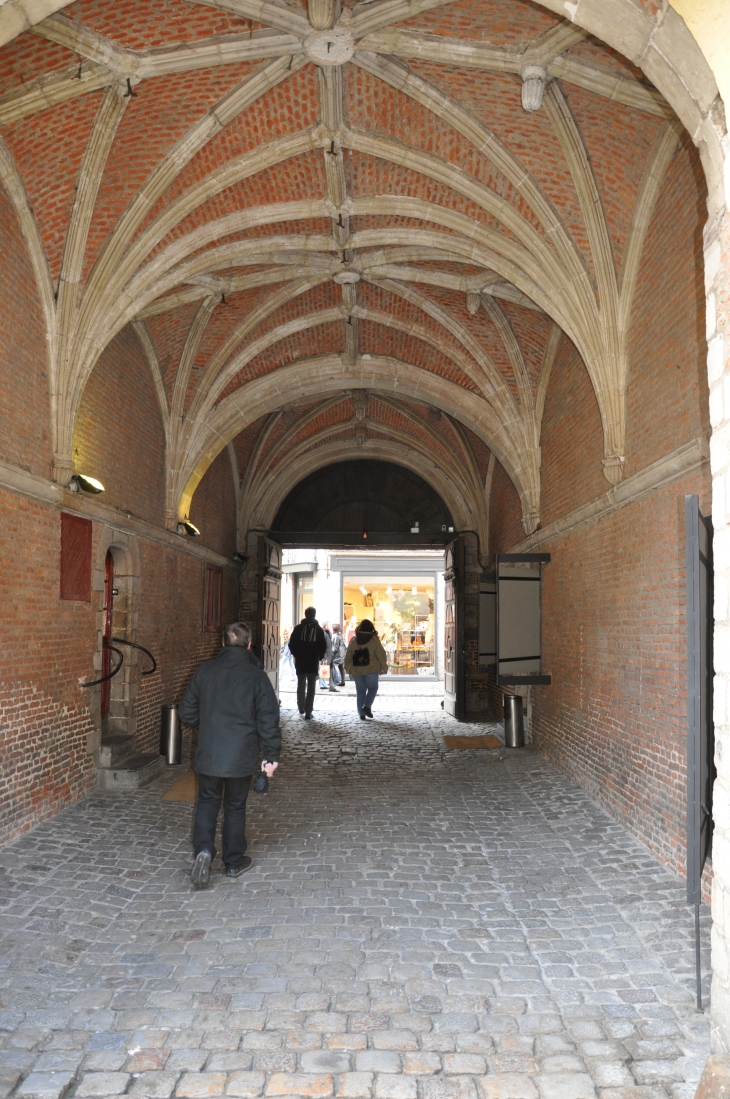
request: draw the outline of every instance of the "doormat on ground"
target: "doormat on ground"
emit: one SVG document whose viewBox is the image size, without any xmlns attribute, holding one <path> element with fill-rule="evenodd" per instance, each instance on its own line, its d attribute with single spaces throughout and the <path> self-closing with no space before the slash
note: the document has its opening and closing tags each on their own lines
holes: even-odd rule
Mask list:
<svg viewBox="0 0 730 1099">
<path fill-rule="evenodd" d="M 504 747 L 503 742 L 497 737 L 490 734 L 485 735 L 471 736 L 448 735 L 443 737 L 446 748 L 452 750 L 465 750 L 496 749 Z"/>
<path fill-rule="evenodd" d="M 197 774 L 193 772 L 189 772 L 180 776 L 165 793 L 162 800 L 166 800 L 191 804 L 195 804 L 197 797 Z"/>
</svg>

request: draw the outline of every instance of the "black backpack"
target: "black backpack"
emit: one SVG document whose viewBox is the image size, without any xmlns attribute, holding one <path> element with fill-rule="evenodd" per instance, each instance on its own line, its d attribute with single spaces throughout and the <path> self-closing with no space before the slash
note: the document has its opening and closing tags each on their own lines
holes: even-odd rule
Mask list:
<svg viewBox="0 0 730 1099">
<path fill-rule="evenodd" d="M 370 654 L 368 648 L 358 648 L 353 651 L 352 662 L 353 667 L 357 667 L 360 668 L 368 666 L 370 662 Z"/>
</svg>

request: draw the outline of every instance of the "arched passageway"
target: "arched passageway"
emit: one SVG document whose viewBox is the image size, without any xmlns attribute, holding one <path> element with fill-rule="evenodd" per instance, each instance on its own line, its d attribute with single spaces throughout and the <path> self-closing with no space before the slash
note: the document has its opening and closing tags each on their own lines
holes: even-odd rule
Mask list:
<svg viewBox="0 0 730 1099">
<path fill-rule="evenodd" d="M 716 615 L 724 623 L 725 332 L 728 275 L 723 106 L 712 71 L 683 18 L 692 3 L 429 0 L 428 4 L 188 0 L 51 3 L 12 0 L 0 7 L 0 221 L 6 289 L 0 308 L 0 481 L 8 534 L 3 544 L 8 646 L 1 710 L 12 775 L 0 794 L 0 835 L 9 839 L 81 797 L 113 763 L 104 696 L 78 685 L 104 663 L 103 561 L 113 545 L 132 562 L 115 597 L 126 607 L 125 640 L 155 654 L 156 671 L 130 660 L 111 694 L 136 756 L 155 756 L 159 705 L 178 696 L 194 668 L 217 648 L 220 621 L 241 614 L 263 629 L 272 532 L 292 533 L 335 470 L 371 462 L 403 470 L 434 528 L 452 527 L 463 546 L 465 715 L 480 715 L 501 693 L 479 655 L 478 588 L 498 553 L 550 553 L 543 584 L 543 654 L 553 682 L 529 688 L 530 742 L 678 875 L 685 871 L 686 781 L 683 496 L 695 493 L 705 515 L 711 506 L 710 436 L 714 431 Z M 368 516 L 388 530 L 413 521 L 405 486 L 382 480 L 383 500 L 368 494 Z M 713 1013 L 718 1043 L 730 1047 L 730 986 L 723 966 L 724 916 L 718 923 Z M 720 755 L 713 886 L 723 912 L 726 779 Z M 345 532 L 365 521 L 331 497 L 315 519 Z M 28 623 L 51 606 L 56 627 L 46 660 Z M 104 494 L 88 495 L 82 475 L 100 480 Z M 715 670 L 726 674 L 722 629 Z M 724 692 L 717 691 L 715 716 L 725 722 Z"/>
</svg>

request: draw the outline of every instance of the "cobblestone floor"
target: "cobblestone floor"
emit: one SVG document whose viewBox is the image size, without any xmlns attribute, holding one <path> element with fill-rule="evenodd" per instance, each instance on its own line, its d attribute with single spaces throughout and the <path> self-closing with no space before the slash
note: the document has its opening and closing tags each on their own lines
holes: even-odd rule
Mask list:
<svg viewBox="0 0 730 1099">
<path fill-rule="evenodd" d="M 684 905 L 683 886 L 620 827 L 534 753 L 527 751 L 445 752 L 444 732 L 468 733 L 438 711 L 438 698 L 420 704 L 397 690 L 378 699 L 378 722 L 366 725 L 353 717 L 353 700 L 343 695 L 317 699 L 319 719 L 306 723 L 287 710 L 285 758 L 270 795 L 250 798 L 251 872 L 234 882 L 215 873 L 210 890 L 195 894 L 188 879 L 191 806 L 161 800 L 179 770 L 132 795 L 95 794 L 0 852 L 0 1098 L 220 1096 L 329 1099 L 691 1099 L 708 1049 L 708 1017 L 694 1012 L 691 910 Z"/>
</svg>

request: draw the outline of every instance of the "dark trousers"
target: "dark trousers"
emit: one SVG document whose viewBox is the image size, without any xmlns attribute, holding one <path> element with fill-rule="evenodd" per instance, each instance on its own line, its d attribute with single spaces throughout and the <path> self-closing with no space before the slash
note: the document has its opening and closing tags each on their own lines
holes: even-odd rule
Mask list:
<svg viewBox="0 0 730 1099">
<path fill-rule="evenodd" d="M 297 704 L 300 713 L 311 714 L 313 709 L 316 685 L 318 674 L 316 671 L 311 673 L 297 673 Z"/>
<path fill-rule="evenodd" d="M 210 851 L 214 859 L 216 855 L 215 838 L 217 821 L 222 799 L 224 808 L 222 836 L 223 858 L 226 867 L 236 868 L 241 865 L 247 846 L 245 833 L 246 819 L 246 802 L 250 786 L 251 776 L 227 778 L 199 774 L 198 796 L 193 829 L 193 844 L 195 857 L 203 850 Z"/>
</svg>

